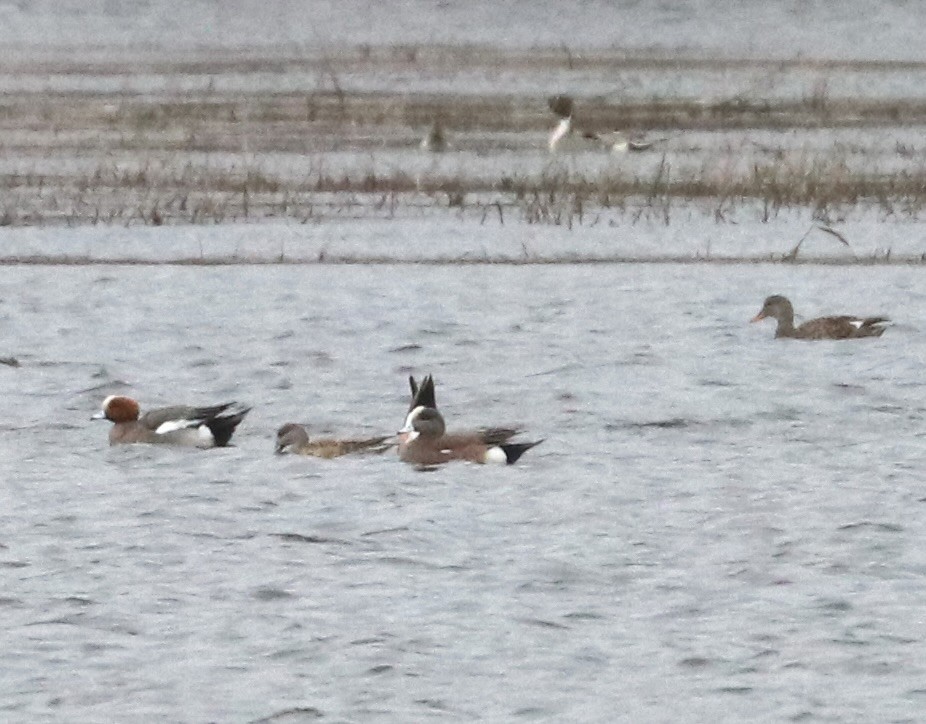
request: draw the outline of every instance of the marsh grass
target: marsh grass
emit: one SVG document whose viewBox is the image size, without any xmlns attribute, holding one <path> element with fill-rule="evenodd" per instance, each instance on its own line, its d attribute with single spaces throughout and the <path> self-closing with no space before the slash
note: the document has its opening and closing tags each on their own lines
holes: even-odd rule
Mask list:
<svg viewBox="0 0 926 724">
<path fill-rule="evenodd" d="M 909 136 L 890 145 L 891 163 L 879 164 L 884 152 L 859 141 L 855 147 L 830 146 L 800 153 L 773 145 L 747 155 L 748 132 L 801 134 L 839 129 L 892 129 L 926 125 L 926 99 L 915 97 L 839 97 L 833 90 L 842 74 L 926 76 L 926 63 L 682 57 L 645 51 L 587 51 L 563 46 L 515 50 L 474 46 L 406 45 L 364 47 L 328 48 L 315 53 L 239 51 L 224 53 L 181 53 L 172 59 L 140 52 L 87 62 L 72 54 L 51 54 L 47 60 L 2 64 L 9 78 L 75 78 L 77 90 L 34 91 L 27 83 L 18 91 L 14 80 L 0 105 L 0 225 L 78 224 L 206 224 L 280 218 L 304 222 L 367 215 L 388 218 L 442 208 L 483 223 L 512 221 L 578 227 L 615 219 L 667 223 L 693 208 L 723 223 L 746 210 L 766 222 L 793 208 L 809 208 L 814 218 L 829 224 L 853 207 L 875 208 L 881 217 L 919 218 L 926 202 L 926 151 Z M 593 129 L 661 130 L 664 136 L 692 131 L 725 133 L 740 141 L 727 148 L 678 145 L 647 166 L 616 164 L 604 171 L 576 170 L 554 161 L 532 171 L 466 171 L 462 162 L 454 170 L 420 173 L 419 133 L 437 118 L 460 139 L 460 150 L 477 156 L 497 149 L 535 154 L 552 122 L 544 100 L 531 90 L 472 92 L 457 78 L 506 77 L 613 80 L 615 92 L 580 98 L 583 123 Z M 693 73 L 723 75 L 751 73 L 755 84 L 740 91 L 695 97 L 630 94 L 619 91 L 624 74 L 645 73 L 647 78 Z M 447 80 L 449 91 L 411 91 L 374 80 L 398 75 Z M 246 76 L 299 78 L 296 89 L 270 92 L 255 81 L 246 92 L 232 82 Z M 801 91 L 786 97 L 765 97 L 758 89 L 784 78 L 799 77 Z M 392 165 L 343 163 L 343 153 L 359 158 L 377 151 L 397 160 Z M 84 90 L 80 81 L 121 77 L 123 91 Z M 298 172 L 284 172 L 270 157 L 296 159 Z M 139 84 L 145 91 L 131 91 L 135 77 L 160 79 Z M 465 146 L 475 136 L 483 145 Z"/>
<path fill-rule="evenodd" d="M 111 223 L 153 225 L 177 223 L 213 223 L 279 218 L 306 221 L 341 215 L 392 217 L 436 209 L 479 210 L 481 223 L 512 216 L 526 223 L 577 226 L 598 223 L 603 212 L 635 222 L 643 220 L 670 224 L 677 209 L 696 209 L 722 223 L 744 209 L 764 223 L 795 209 L 810 209 L 813 218 L 829 224 L 854 208 L 874 209 L 881 218 L 920 218 L 926 208 L 926 166 L 920 165 L 892 172 L 851 169 L 843 160 L 808 157 L 791 162 L 757 161 L 749 169 L 717 171 L 713 166 L 677 169 L 666 155 L 650 174 L 624 173 L 617 168 L 595 173 L 572 172 L 554 161 L 536 173 L 469 176 L 461 172 L 420 177 L 403 170 L 330 171 L 320 162 L 299 179 L 272 172 L 258 165 L 219 169 L 187 163 L 180 166 L 146 164 L 135 168 L 106 164 L 73 175 L 17 172 L 0 173 L 4 201 L 0 209 L 0 225 Z"/>
</svg>

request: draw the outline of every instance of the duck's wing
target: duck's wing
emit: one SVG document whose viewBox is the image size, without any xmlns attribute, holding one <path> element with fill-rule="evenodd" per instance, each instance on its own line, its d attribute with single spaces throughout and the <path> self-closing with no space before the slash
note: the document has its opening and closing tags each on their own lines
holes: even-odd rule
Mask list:
<svg viewBox="0 0 926 724">
<path fill-rule="evenodd" d="M 363 439 L 355 439 L 342 441 L 346 453 L 381 453 L 395 446 L 396 442 L 394 436 L 382 436 Z"/>
<path fill-rule="evenodd" d="M 881 336 L 890 322 L 890 319 L 883 317 L 869 317 L 858 320 L 853 320 L 852 324 L 857 327 L 856 336 L 860 337 L 875 336 Z"/>
<path fill-rule="evenodd" d="M 139 422 L 165 441 L 180 444 L 193 444 L 206 447 L 214 445 L 219 447 L 227 445 L 235 429 L 251 409 L 235 402 L 230 402 L 214 406 L 206 407 L 174 406 L 152 410 L 141 417 Z M 189 433 L 195 433 L 196 438 L 189 437 Z"/>
<path fill-rule="evenodd" d="M 884 332 L 885 326 L 882 326 L 890 320 L 882 317 L 859 318 L 847 315 L 816 318 L 805 323 L 796 328 L 797 336 L 806 339 L 846 339 L 862 337 L 879 336 Z"/>
<path fill-rule="evenodd" d="M 477 431 L 483 443 L 490 445 L 498 445 L 506 442 L 517 434 L 522 431 L 515 427 L 490 427 L 481 429 Z"/>
<path fill-rule="evenodd" d="M 147 412 L 140 417 L 140 422 L 149 429 L 156 431 L 164 425 L 169 424 L 175 429 L 180 429 L 186 427 L 196 427 L 208 420 L 216 417 L 236 403 L 230 402 L 219 405 L 207 407 L 197 407 L 182 405 L 178 405 L 154 409 Z"/>
</svg>

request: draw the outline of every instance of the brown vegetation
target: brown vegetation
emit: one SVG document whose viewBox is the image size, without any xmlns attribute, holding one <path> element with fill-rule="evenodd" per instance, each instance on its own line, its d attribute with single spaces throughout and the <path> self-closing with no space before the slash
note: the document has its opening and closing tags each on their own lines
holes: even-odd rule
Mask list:
<svg viewBox="0 0 926 724">
<path fill-rule="evenodd" d="M 883 216 L 920 217 L 926 202 L 926 153 L 916 140 L 898 140 L 887 150 L 858 140 L 851 148 L 834 141 L 805 148 L 800 134 L 851 129 L 891 129 L 926 124 L 926 98 L 834 97 L 828 78 L 850 73 L 926 75 L 926 64 L 842 61 L 687 58 L 656 53 L 582 52 L 561 48 L 506 51 L 494 48 L 429 46 L 375 48 L 365 46 L 315 54 L 190 54 L 171 60 L 137 54 L 122 59 L 102 54 L 97 61 L 54 55 L 40 61 L 7 62 L 0 70 L 31 78 L 83 79 L 92 90 L 56 90 L 10 89 L 0 105 L 0 225 L 213 223 L 280 218 L 305 222 L 335 216 L 391 216 L 447 207 L 481 221 L 577 225 L 598 223 L 605 212 L 613 219 L 671 221 L 678 207 L 695 208 L 721 221 L 745 207 L 765 221 L 788 209 L 809 208 L 817 220 L 831 221 L 853 206 L 871 207 Z M 465 92 L 466 82 L 452 83 L 457 74 L 517 74 L 538 78 L 556 71 L 561 79 L 574 74 L 620 78 L 622 74 L 751 73 L 761 80 L 795 76 L 814 79 L 797 95 L 772 97 L 755 90 L 700 98 L 623 92 L 579 98 L 583 120 L 590 128 L 652 130 L 680 137 L 642 166 L 614 163 L 603 170 L 544 160 L 544 138 L 553 120 L 537 93 Z M 534 154 L 533 170 L 469 170 L 466 162 L 421 173 L 420 132 L 438 117 L 449 131 L 454 155 L 484 158 L 500 152 Z M 353 79 L 388 77 L 391 72 L 449 79 L 449 92 L 392 91 L 369 80 L 361 91 L 352 89 Z M 245 75 L 306 77 L 303 89 L 287 90 L 221 90 L 219 81 Z M 161 81 L 145 91 L 105 91 L 90 81 L 115 77 L 131 86 L 135 77 L 160 77 Z M 686 131 L 722 135 L 723 142 L 685 143 Z M 751 141 L 755 133 L 764 134 L 765 147 Z M 768 133 L 785 141 L 767 145 Z"/>
</svg>

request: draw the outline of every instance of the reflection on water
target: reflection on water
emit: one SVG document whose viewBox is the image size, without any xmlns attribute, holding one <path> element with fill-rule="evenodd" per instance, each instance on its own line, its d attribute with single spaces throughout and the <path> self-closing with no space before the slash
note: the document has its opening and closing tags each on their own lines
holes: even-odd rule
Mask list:
<svg viewBox="0 0 926 724">
<path fill-rule="evenodd" d="M 4 706 L 14 719 L 170 719 L 196 721 L 455 718 L 613 720 L 615 691 L 631 720 L 734 718 L 916 719 L 918 713 L 922 545 L 922 365 L 926 350 L 918 325 L 926 306 L 915 268 L 634 265 L 547 267 L 459 266 L 0 268 L 4 349 L 21 367 L 0 367 L 7 416 L 0 427 L 4 585 Z M 287 419 L 307 421 L 315 432 L 390 433 L 402 422 L 407 406 L 407 374 L 435 374 L 439 403 L 450 425 L 517 424 L 546 442 L 512 468 L 451 465 L 423 475 L 389 455 L 325 460 L 273 456 L 273 431 Z M 231 448 L 198 453 L 149 447 L 108 448 L 105 425 L 87 419 L 110 392 L 129 392 L 148 405 L 235 398 L 255 405 Z M 785 293 L 809 313 L 887 313 L 898 322 L 882 339 L 852 343 L 774 341 L 771 328 L 746 324 L 766 295 Z"/>
</svg>

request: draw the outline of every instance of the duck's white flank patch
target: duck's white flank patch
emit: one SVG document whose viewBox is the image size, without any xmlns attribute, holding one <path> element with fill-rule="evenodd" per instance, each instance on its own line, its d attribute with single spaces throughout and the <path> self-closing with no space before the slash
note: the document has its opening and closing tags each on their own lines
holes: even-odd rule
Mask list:
<svg viewBox="0 0 926 724">
<path fill-rule="evenodd" d="M 853 320 L 849 320 L 850 324 L 857 329 L 860 329 L 863 324 L 863 320 L 859 319 L 851 319 Z"/>
<path fill-rule="evenodd" d="M 170 420 L 163 423 L 155 430 L 155 434 L 162 435 L 179 430 L 191 427 L 198 422 L 184 419 L 178 419 L 176 420 Z"/>
<path fill-rule="evenodd" d="M 201 424 L 197 429 L 198 437 L 201 444 L 208 447 L 215 444 L 215 439 L 213 434 L 207 425 Z"/>
<path fill-rule="evenodd" d="M 485 462 L 492 464 L 507 464 L 508 460 L 506 453 L 500 446 L 493 446 L 488 449 L 485 454 Z"/>
</svg>

